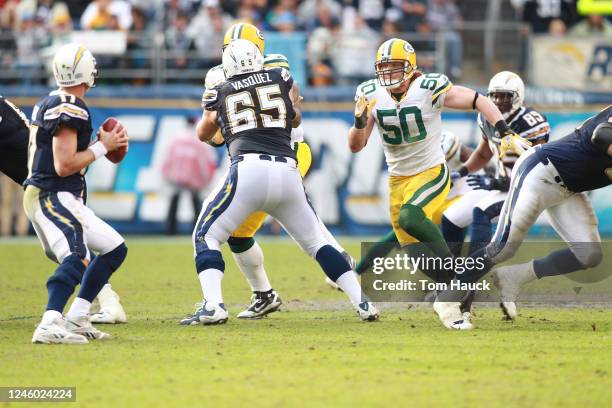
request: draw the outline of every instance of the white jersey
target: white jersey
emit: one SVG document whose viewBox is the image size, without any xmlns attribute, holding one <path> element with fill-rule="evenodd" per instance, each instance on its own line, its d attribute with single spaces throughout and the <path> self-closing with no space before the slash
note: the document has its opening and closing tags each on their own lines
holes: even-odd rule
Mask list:
<svg viewBox="0 0 612 408">
<path fill-rule="evenodd" d="M 372 112 L 380 134 L 390 175 L 395 176 L 412 176 L 446 162 L 441 147 L 441 113 L 446 92 L 451 88 L 452 84 L 447 77 L 441 74 L 429 74 L 420 76 L 413 81 L 407 92 L 399 102 L 392 98 L 388 91 L 383 87 L 379 86 L 375 80 L 366 81 L 357 88 L 357 96 L 364 95 L 367 101 L 376 100 Z"/>
<path fill-rule="evenodd" d="M 225 82 L 226 78 L 222 65 L 218 65 L 211 68 L 207 73 L 205 79 L 205 86 L 206 90 L 210 90 L 224 82 Z M 279 61 L 288 65 L 287 59 L 281 54 L 271 54 L 264 57 L 264 68 L 275 68 L 279 66 L 283 66 L 285 65 L 278 65 Z M 295 143 L 304 142 L 304 132 L 301 125 L 291 130 L 291 146 L 294 146 Z"/>
</svg>

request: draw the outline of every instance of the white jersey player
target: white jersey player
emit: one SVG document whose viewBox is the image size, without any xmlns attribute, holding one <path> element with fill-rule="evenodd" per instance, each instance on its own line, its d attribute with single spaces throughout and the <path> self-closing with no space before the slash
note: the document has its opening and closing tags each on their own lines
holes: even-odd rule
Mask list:
<svg viewBox="0 0 612 408">
<path fill-rule="evenodd" d="M 518 136 L 509 128 L 497 107 L 488 98 L 479 98 L 479 93 L 467 88 L 453 85 L 445 75 L 434 73 L 424 75 L 416 69 L 416 55 L 412 46 L 406 41 L 394 38 L 383 43 L 379 48 L 375 65 L 377 79 L 365 82 L 358 87 L 356 97 L 355 123 L 349 132 L 349 146 L 354 153 L 359 152 L 365 146 L 374 126 L 378 126 L 389 171 L 390 208 L 391 222 L 401 246 L 423 241 L 438 257 L 453 257 L 439 230 L 432 220 L 434 212 L 444 203 L 450 187 L 450 179 L 445 157 L 440 148 L 441 138 L 441 112 L 444 107 L 463 109 L 478 109 L 490 123 L 494 124 L 508 145 Z M 462 319 L 458 302 L 435 302 L 434 307 L 446 327 L 458 329 L 469 329 L 472 325 Z M 446 276 L 435 276 L 441 280 L 450 279 L 447 272 Z"/>
</svg>

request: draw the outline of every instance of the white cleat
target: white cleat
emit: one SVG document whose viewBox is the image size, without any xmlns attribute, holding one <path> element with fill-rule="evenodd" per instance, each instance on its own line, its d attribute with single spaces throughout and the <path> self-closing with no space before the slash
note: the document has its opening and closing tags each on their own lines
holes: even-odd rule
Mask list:
<svg viewBox="0 0 612 408">
<path fill-rule="evenodd" d="M 206 325 L 223 324 L 227 322 L 229 315 L 223 303 L 219 304 L 214 304 L 205 300 L 201 303 L 196 304 L 197 308 L 193 314 L 186 317 L 180 321 L 180 325 L 197 325 L 201 324 Z"/>
<path fill-rule="evenodd" d="M 473 324 L 468 320 L 464 319 L 460 309 L 460 302 L 447 302 L 435 301 L 433 305 L 434 310 L 438 315 L 444 326 L 449 329 L 460 330 L 470 330 L 474 328 Z"/>
<path fill-rule="evenodd" d="M 379 313 L 377 309 L 372 302 L 363 302 L 358 305 L 357 312 L 359 316 L 362 321 L 376 321 L 379 317 Z"/>
<path fill-rule="evenodd" d="M 66 319 L 66 329 L 74 334 L 80 335 L 90 340 L 107 340 L 113 337 L 109 334 L 101 331 L 95 328 L 91 323 L 89 316 L 82 316 L 73 320 L 69 319 Z"/>
<path fill-rule="evenodd" d="M 91 322 L 97 324 L 107 324 L 126 323 L 127 319 L 126 314 L 120 302 L 119 295 L 113 291 L 110 284 L 106 284 L 100 292 L 92 304 L 90 315 Z"/>
<path fill-rule="evenodd" d="M 520 292 L 521 287 L 525 284 L 537 278 L 533 269 L 533 262 L 522 264 L 499 267 L 493 273 L 494 283 L 500 293 L 501 301 L 500 306 L 507 320 L 514 320 L 517 315 L 516 300 Z"/>
<path fill-rule="evenodd" d="M 40 323 L 35 330 L 32 339 L 32 343 L 37 344 L 87 344 L 88 342 L 87 338 L 82 335 L 73 333 L 69 331 L 65 328 L 65 322 L 63 318 L 58 318 L 49 324 Z"/>
</svg>

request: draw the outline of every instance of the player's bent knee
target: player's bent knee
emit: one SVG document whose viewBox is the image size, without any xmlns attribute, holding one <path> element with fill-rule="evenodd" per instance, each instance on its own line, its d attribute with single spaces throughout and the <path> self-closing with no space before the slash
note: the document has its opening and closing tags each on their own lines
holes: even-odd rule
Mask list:
<svg viewBox="0 0 612 408">
<path fill-rule="evenodd" d="M 207 249 L 197 254 L 195 259 L 196 267 L 196 273 L 200 274 L 199 273 L 205 270 L 210 269 L 216 269 L 222 271 L 225 269 L 225 264 L 220 251 Z"/>
<path fill-rule="evenodd" d="M 424 211 L 420 207 L 410 204 L 406 204 L 401 207 L 399 215 L 398 222 L 400 226 L 403 230 L 408 232 L 415 229 L 417 227 L 426 219 L 426 215 Z"/>
<path fill-rule="evenodd" d="M 246 251 L 250 249 L 255 243 L 254 237 L 229 237 L 227 241 L 230 248 L 233 253 L 241 253 Z"/>
<path fill-rule="evenodd" d="M 579 244 L 573 244 L 571 249 L 580 263 L 585 269 L 597 267 L 601 263 L 603 259 L 603 252 L 602 247 L 600 243 L 581 243 Z"/>
<path fill-rule="evenodd" d="M 111 251 L 107 253 L 100 256 L 100 258 L 107 262 L 110 268 L 113 272 L 117 270 L 121 265 L 124 261 L 127 255 L 128 250 L 126 244 L 122 243 Z"/>
</svg>

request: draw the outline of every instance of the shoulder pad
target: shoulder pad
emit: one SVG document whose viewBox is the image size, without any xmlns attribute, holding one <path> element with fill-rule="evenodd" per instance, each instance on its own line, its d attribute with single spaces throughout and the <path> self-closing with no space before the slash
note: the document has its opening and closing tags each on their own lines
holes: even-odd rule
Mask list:
<svg viewBox="0 0 612 408">
<path fill-rule="evenodd" d="M 377 81 L 374 79 L 370 79 L 372 80 L 365 81 L 358 85 L 356 91 L 355 99 L 356 101 L 359 97 L 359 96 L 363 95 L 367 98 L 368 98 L 373 95 L 377 88 L 378 88 Z"/>
<path fill-rule="evenodd" d="M 216 66 L 211 68 L 207 73 L 205 79 L 205 86 L 207 89 L 211 89 L 217 86 L 222 83 L 226 80 L 224 71 L 221 64 Z"/>
</svg>

